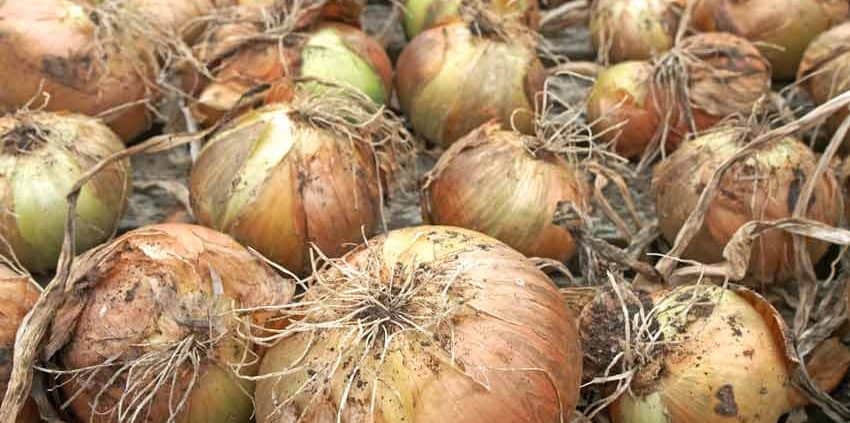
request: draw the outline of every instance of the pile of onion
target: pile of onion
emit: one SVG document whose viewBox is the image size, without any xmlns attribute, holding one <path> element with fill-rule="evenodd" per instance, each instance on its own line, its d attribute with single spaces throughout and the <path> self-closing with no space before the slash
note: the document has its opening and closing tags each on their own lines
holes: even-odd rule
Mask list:
<svg viewBox="0 0 850 423">
<path fill-rule="evenodd" d="M 611 64 L 629 60 L 647 60 L 670 49 L 673 45 L 686 0 L 645 0 L 641 1 L 625 0 L 597 0 L 592 2 L 589 28 L 594 48 L 602 52 L 602 56 Z"/>
<path fill-rule="evenodd" d="M 154 80 L 155 60 L 151 54 L 152 49 L 137 35 L 114 27 L 115 22 L 102 22 L 89 3 L 70 0 L 7 0 L 0 5 L 0 72 L 8 82 L 0 92 L 0 109 L 9 112 L 28 105 L 50 111 L 70 111 L 100 117 L 124 140 L 130 140 L 148 128 L 152 122 L 147 103 L 153 95 L 148 83 Z"/>
<path fill-rule="evenodd" d="M 625 62 L 608 68 L 599 74 L 588 99 L 587 110 L 588 119 L 605 142 L 612 143 L 614 151 L 625 157 L 639 157 L 652 145 L 659 145 L 666 153 L 674 150 L 689 134 L 706 129 L 731 116 L 748 116 L 755 102 L 770 91 L 770 66 L 754 45 L 739 37 L 722 33 L 705 33 L 686 38 L 670 52 L 650 62 Z"/>
<path fill-rule="evenodd" d="M 78 259 L 72 271 L 74 292 L 66 297 L 57 314 L 49 340 L 48 354 L 53 355 L 60 366 L 57 377 L 66 406 L 79 421 L 114 422 L 248 422 L 253 412 L 251 394 L 254 385 L 245 377 L 255 374 L 260 357 L 249 336 L 257 325 L 269 325 L 269 319 L 277 315 L 257 308 L 287 304 L 294 290 L 294 283 L 281 278 L 257 256 L 225 235 L 200 226 L 180 224 L 162 224 L 137 229 Z"/>
<path fill-rule="evenodd" d="M 817 160 L 812 151 L 803 143 L 793 138 L 784 138 L 765 146 L 746 158 L 738 161 L 725 173 L 707 212 L 703 226 L 681 257 L 707 263 L 715 263 L 722 260 L 722 250 L 740 226 L 752 220 L 774 220 L 791 216 L 804 185 L 816 168 Z M 743 129 L 720 129 L 687 142 L 654 169 L 653 184 L 660 229 L 665 239 L 672 242 L 697 203 L 699 197 L 714 171 L 746 143 L 748 139 Z M 771 230 L 757 239 L 751 254 L 748 278 L 761 283 L 783 282 L 794 276 L 794 250 L 791 235 L 778 230 Z M 837 180 L 831 170 L 827 170 L 816 183 L 815 190 L 807 207 L 806 217 L 830 225 L 837 225 L 842 211 L 842 199 Z M 807 246 L 812 262 L 816 262 L 827 251 L 827 244 L 810 239 Z"/>
<path fill-rule="evenodd" d="M 511 22 L 515 21 L 534 30 L 538 29 L 540 19 L 537 0 L 408 0 L 404 2 L 405 12 L 403 26 L 408 39 L 413 39 L 423 31 L 450 23 L 463 22 L 465 14 L 484 13 L 492 14 L 494 18 Z"/>
<path fill-rule="evenodd" d="M 12 253 L 30 272 L 43 273 L 56 267 L 63 240 L 67 210 L 66 198 L 75 182 L 86 172 L 101 160 L 124 149 L 122 142 L 111 130 L 95 119 L 80 115 L 43 112 L 31 112 L 0 117 L 0 193 L 0 203 L 5 211 L 0 219 L 0 236 L 7 241 Z M 83 251 L 103 242 L 113 235 L 125 209 L 131 186 L 131 173 L 129 160 L 123 160 L 107 166 L 84 186 L 78 201 L 76 243 L 77 251 Z"/>
<path fill-rule="evenodd" d="M 431 172 L 426 175 L 422 191 L 422 206 L 423 220 L 429 223 L 462 227 L 478 231 L 500 240 L 529 257 L 544 257 L 562 261 L 570 260 L 575 251 L 575 244 L 570 232 L 552 222 L 558 203 L 569 202 L 582 211 L 587 211 L 590 203 L 590 190 L 581 171 L 572 163 L 561 156 L 543 149 L 530 152 L 530 144 L 536 141 L 533 137 L 500 128 L 498 124 L 488 123 L 464 136 L 445 151 Z"/>
<path fill-rule="evenodd" d="M 298 318 L 279 334 L 280 341 L 266 353 L 260 367 L 255 395 L 257 422 L 301 421 L 390 422 L 549 422 L 568 421 L 578 399 L 581 370 L 581 351 L 573 317 L 550 280 L 519 253 L 492 238 L 460 228 L 425 226 L 396 230 L 372 240 L 343 259 L 334 260 L 315 274 L 313 283 L 292 311 Z"/>
<path fill-rule="evenodd" d="M 695 27 L 703 31 L 729 32 L 759 43 L 763 55 L 771 62 L 774 79 L 787 80 L 794 78 L 803 53 L 807 46 L 818 34 L 843 21 L 848 17 L 848 2 L 844 0 L 752 0 L 748 1 L 730 0 L 698 0 L 694 10 L 692 22 Z"/>
<path fill-rule="evenodd" d="M 36 286 L 34 281 L 28 277 L 18 273 L 5 264 L 0 264 L 0 355 L 4 359 L 0 363 L 0 392 L 5 392 L 12 372 L 12 360 L 17 331 L 25 316 L 35 304 L 40 294 L 40 290 Z M 39 411 L 32 399 L 28 399 L 18 415 L 16 423 L 37 423 L 41 422 Z"/>
<path fill-rule="evenodd" d="M 429 141 L 446 147 L 470 131 L 493 119 L 498 119 L 506 129 L 512 127 L 524 133 L 533 133 L 533 116 L 537 96 L 543 89 L 545 71 L 537 56 L 534 44 L 526 34 L 496 30 L 483 34 L 475 32 L 476 23 L 454 23 L 422 32 L 407 45 L 398 59 L 396 73 L 396 87 L 400 105 L 417 134 Z"/>
<path fill-rule="evenodd" d="M 821 104 L 842 93 L 850 90 L 850 23 L 844 23 L 833 28 L 817 37 L 807 48 L 800 64 L 797 79 L 800 86 L 807 91 L 812 100 L 817 104 Z M 841 122 L 848 116 L 847 108 L 843 108 L 827 120 L 827 126 L 833 131 L 837 130 Z M 849 136 L 844 143 L 850 142 Z M 845 144 L 844 151 L 849 150 Z"/>
</svg>

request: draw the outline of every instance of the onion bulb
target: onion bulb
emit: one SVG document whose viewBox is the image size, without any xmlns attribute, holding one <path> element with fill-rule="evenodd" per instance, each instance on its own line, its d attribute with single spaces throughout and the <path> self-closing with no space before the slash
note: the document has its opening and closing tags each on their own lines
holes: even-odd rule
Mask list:
<svg viewBox="0 0 850 423">
<path fill-rule="evenodd" d="M 251 396 L 252 383 L 238 376 L 252 376 L 257 370 L 258 353 L 250 343 L 251 325 L 265 325 L 276 313 L 244 310 L 286 304 L 294 292 L 294 284 L 280 277 L 258 257 L 225 235 L 200 226 L 181 224 L 160 224 L 137 229 L 78 259 L 72 272 L 76 286 L 58 311 L 50 342 L 61 347 L 55 354 L 59 364 L 58 381 L 71 413 L 80 421 L 105 422 L 248 422 L 253 412 Z"/>
<path fill-rule="evenodd" d="M 396 87 L 400 105 L 416 132 L 427 140 L 445 147 L 477 127 L 493 119 L 499 119 L 506 128 L 513 127 L 524 133 L 532 133 L 536 97 L 543 89 L 545 72 L 532 44 L 522 36 L 502 40 L 496 35 L 477 36 L 465 23 L 455 23 L 424 31 L 405 47 L 397 62 Z"/>
<path fill-rule="evenodd" d="M 602 52 L 607 60 L 614 63 L 630 60 L 647 60 L 672 48 L 686 1 L 682 0 L 597 0 L 592 2 L 590 24 L 589 28 L 594 48 Z"/>
<path fill-rule="evenodd" d="M 589 208 L 590 190 L 581 171 L 573 164 L 559 156 L 542 150 L 531 154 L 526 145 L 528 137 L 513 131 L 501 130 L 498 124 L 489 123 L 471 132 L 456 142 L 444 152 L 432 171 L 426 176 L 422 194 L 423 219 L 429 223 L 469 228 L 499 239 L 529 257 L 546 257 L 561 261 L 568 261 L 575 252 L 575 243 L 569 231 L 551 222 L 559 202 L 572 202 L 577 209 L 585 211 Z"/>
<path fill-rule="evenodd" d="M 124 149 L 120 139 L 98 120 L 81 115 L 34 112 L 0 117 L 0 203 L 6 211 L 0 221 L 0 236 L 7 241 L 12 253 L 30 272 L 42 273 L 55 268 L 63 242 L 67 207 L 66 198 L 75 182 L 87 171 L 101 160 Z M 103 242 L 113 235 L 125 209 L 130 190 L 131 173 L 129 160 L 123 160 L 107 166 L 83 187 L 77 205 L 76 247 L 78 251 L 83 251 Z"/>
<path fill-rule="evenodd" d="M 792 138 L 784 138 L 761 148 L 747 158 L 737 161 L 724 175 L 706 214 L 703 225 L 682 256 L 705 263 L 715 263 L 722 260 L 722 250 L 740 226 L 752 220 L 774 220 L 791 216 L 804 185 L 817 166 L 817 161 L 811 150 L 801 142 Z M 721 129 L 687 142 L 654 169 L 652 182 L 661 233 L 667 240 L 672 242 L 697 203 L 699 197 L 714 171 L 746 143 L 746 134 L 737 129 Z M 748 275 L 750 279 L 762 283 L 783 282 L 794 276 L 794 249 L 791 235 L 778 230 L 764 232 L 756 241 L 751 254 Z M 818 180 L 806 212 L 808 218 L 830 225 L 837 225 L 842 209 L 841 191 L 832 170 L 827 170 Z M 812 261 L 816 262 L 826 252 L 827 244 L 810 239 L 807 246 Z"/>
<path fill-rule="evenodd" d="M 682 140 L 695 131 L 704 130 L 731 116 L 748 116 L 755 102 L 770 90 L 770 66 L 753 45 L 742 38 L 723 33 L 705 33 L 686 38 L 673 50 L 651 62 L 627 62 L 610 67 L 599 74 L 588 99 L 587 111 L 588 119 L 604 141 L 613 144 L 614 150 L 625 157 L 638 157 L 651 145 L 656 145 L 664 140 L 663 150 L 667 152 L 674 150 Z"/>
<path fill-rule="evenodd" d="M 834 97 L 850 89 L 850 34 L 850 23 L 843 23 L 820 35 L 811 42 L 806 50 L 799 67 L 797 79 L 800 86 L 807 91 L 812 100 L 817 104 L 822 104 Z M 828 119 L 827 125 L 832 131 L 836 131 L 843 120 L 848 116 L 847 108 L 843 108 Z M 849 136 L 845 140 L 844 150 L 848 151 Z"/>
<path fill-rule="evenodd" d="M 337 420 L 345 422 L 549 422 L 568 421 L 578 398 L 582 356 L 573 318 L 551 280 L 520 254 L 492 238 L 460 228 L 425 226 L 396 230 L 371 240 L 353 253 L 314 274 L 315 282 L 292 311 L 300 317 L 281 333 L 280 341 L 266 353 L 260 367 L 255 395 L 258 423 L 289 421 L 321 422 Z"/>
<path fill-rule="evenodd" d="M 148 128 L 152 122 L 145 102 L 152 97 L 147 83 L 154 80 L 154 61 L 150 56 L 150 49 L 140 39 L 125 32 L 117 32 L 106 23 L 93 19 L 92 7 L 86 3 L 67 0 L 5 0 L 0 6 L 0 72 L 8 82 L 0 92 L 0 110 L 12 111 L 30 104 L 34 107 L 45 106 L 43 110 L 76 112 L 93 116 L 103 114 L 102 118 L 123 140 L 130 140 Z M 106 39 L 103 33 L 115 33 L 112 37 Z"/>
<path fill-rule="evenodd" d="M 0 264 L 0 358 L 0 392 L 6 392 L 12 371 L 12 361 L 17 331 L 25 316 L 35 304 L 39 297 L 40 293 L 35 284 L 29 277 L 19 274 L 6 265 Z M 33 400 L 29 398 L 24 404 L 15 421 L 17 423 L 41 423 L 40 414 Z"/>
<path fill-rule="evenodd" d="M 402 22 L 408 39 L 412 39 L 425 30 L 451 23 L 464 21 L 464 9 L 468 9 L 474 13 L 487 13 L 493 15 L 493 18 L 508 23 L 515 21 L 536 31 L 540 18 L 537 0 L 408 0 L 404 2 L 405 14 Z"/>
<path fill-rule="evenodd" d="M 701 31 L 710 31 L 729 32 L 759 43 L 761 52 L 771 62 L 774 79 L 789 80 L 794 77 L 806 46 L 820 33 L 845 20 L 848 15 L 848 2 L 844 0 L 698 0 L 693 13 L 693 25 Z"/>
</svg>

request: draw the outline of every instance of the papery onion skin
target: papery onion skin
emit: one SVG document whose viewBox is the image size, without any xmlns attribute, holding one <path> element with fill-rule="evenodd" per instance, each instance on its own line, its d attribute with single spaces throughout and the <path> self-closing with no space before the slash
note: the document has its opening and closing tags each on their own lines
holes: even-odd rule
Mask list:
<svg viewBox="0 0 850 423">
<path fill-rule="evenodd" d="M 685 286 L 662 294 L 656 304 L 658 322 L 664 337 L 657 359 L 663 363 L 658 374 L 648 374 L 649 368 L 638 373 L 630 391 L 623 394 L 609 409 L 613 423 L 667 422 L 672 423 L 745 421 L 756 423 L 773 423 L 792 408 L 791 372 L 779 315 L 766 301 L 750 291 L 727 289 L 708 284 Z"/>
<path fill-rule="evenodd" d="M 747 1 L 728 0 L 698 0 L 693 15 L 693 25 L 701 31 L 716 31 L 732 33 L 762 44 L 760 48 L 763 55 L 771 62 L 774 79 L 785 80 L 793 79 L 806 46 L 820 33 L 845 20 L 848 15 L 848 2 L 844 0 L 754 0 Z"/>
<path fill-rule="evenodd" d="M 144 102 L 151 97 L 146 81 L 152 81 L 154 70 L 148 48 L 138 38 L 97 40 L 96 33 L 98 26 L 90 19 L 87 7 L 69 0 L 8 0 L 0 5 L 0 72 L 8 82 L 0 92 L 0 110 L 11 112 L 32 102 L 33 108 L 45 105 L 43 110 L 76 112 L 93 116 L 109 111 L 102 119 L 126 142 L 150 127 L 152 120 Z"/>
<path fill-rule="evenodd" d="M 532 30 L 538 29 L 540 18 L 537 0 L 408 0 L 404 3 L 405 13 L 402 22 L 408 39 L 412 39 L 425 30 L 456 22 L 462 22 L 461 9 L 464 2 L 472 3 L 472 7 L 480 7 L 506 21 L 516 22 L 526 26 Z"/>
<path fill-rule="evenodd" d="M 464 23 L 456 23 L 424 31 L 407 45 L 397 61 L 396 88 L 401 108 L 418 134 L 429 141 L 446 147 L 475 128 L 493 119 L 499 119 L 506 128 L 513 126 L 522 133 L 533 133 L 532 119 L 537 95 L 542 91 L 545 73 L 532 45 L 519 36 L 508 44 L 493 37 L 477 37 Z"/>
<path fill-rule="evenodd" d="M 190 185 L 192 207 L 199 222 L 227 233 L 293 272 L 303 274 L 309 272 L 309 244 L 314 243 L 325 254 L 331 257 L 342 255 L 352 243 L 356 244 L 375 231 L 380 220 L 381 201 L 374 157 L 368 149 L 332 131 L 315 127 L 295 117 L 297 113 L 285 103 L 268 105 L 239 117 L 216 135 L 202 150 L 192 170 Z"/>
<path fill-rule="evenodd" d="M 47 272 L 56 266 L 63 241 L 67 208 L 66 197 L 73 185 L 83 174 L 100 161 L 123 150 L 124 146 L 119 138 L 98 120 L 80 115 L 43 112 L 35 112 L 27 114 L 0 116 L 0 202 L 6 211 L 0 218 L 0 234 L 9 244 L 14 254 L 29 271 L 35 273 Z M 76 249 L 81 252 L 106 240 L 114 233 L 126 207 L 131 185 L 130 160 L 124 159 L 108 166 L 83 187 L 77 205 Z"/>
<path fill-rule="evenodd" d="M 597 0 L 592 2 L 590 23 L 589 27 L 594 49 L 607 49 L 607 59 L 614 63 L 632 60 L 647 60 L 670 49 L 673 44 L 683 10 L 686 3 L 681 0 Z"/>
<path fill-rule="evenodd" d="M 577 339 L 574 319 L 559 297 L 553 283 L 520 254 L 492 238 L 460 228 L 425 226 L 397 230 L 376 238 L 344 261 L 365 274 L 363 280 L 338 280 L 334 269 L 325 269 L 323 281 L 337 280 L 323 296 L 320 289 L 306 292 L 307 302 L 318 294 L 334 304 L 334 292 L 349 292 L 370 283 L 386 286 L 396 274 L 395 283 L 412 278 L 416 291 L 409 303 L 402 301 L 396 310 L 427 319 L 436 316 L 442 298 L 459 307 L 427 333 L 414 329 L 399 331 L 387 327 L 393 334 L 383 361 L 380 349 L 363 351 L 365 345 L 345 343 L 350 328 L 329 329 L 287 337 L 269 350 L 263 361 L 255 395 L 258 423 L 278 421 L 304 413 L 304 422 L 326 421 L 341 412 L 341 422 L 385 421 L 477 423 L 482 422 L 554 422 L 568 419 L 576 404 L 581 372 L 581 350 Z M 351 346 L 342 357 L 342 366 L 312 387 L 320 394 L 310 406 L 311 386 L 301 395 L 293 395 L 303 381 L 325 362 Z M 343 410 L 338 409 L 345 384 L 356 365 L 361 376 L 352 386 Z M 266 375 L 290 367 L 296 361 L 304 367 L 281 378 Z M 342 309 L 324 314 L 307 315 L 308 322 L 321 323 Z M 376 388 L 374 416 L 370 411 L 372 387 Z M 478 384 L 487 379 L 487 390 Z M 284 405 L 284 399 L 293 396 L 294 400 Z M 419 279 L 410 271 L 421 271 Z M 276 414 L 273 410 L 278 404 L 283 404 Z M 356 325 L 358 316 L 348 323 Z"/>
<path fill-rule="evenodd" d="M 200 226 L 181 224 L 160 224 L 141 228 L 125 234 L 96 253 L 94 267 L 85 259 L 79 260 L 75 272 L 87 280 L 86 299 L 66 302 L 57 314 L 57 321 L 70 326 L 54 326 L 51 341 L 64 346 L 57 355 L 63 369 L 70 370 L 98 365 L 111 358 L 117 358 L 120 363 L 162 350 L 170 354 L 169 346 L 195 336 L 198 343 L 210 342 L 210 335 L 226 329 L 210 348 L 195 351 L 199 362 L 198 378 L 183 409 L 177 409 L 178 401 L 190 385 L 191 366 L 187 361 L 176 373 L 175 392 L 170 392 L 172 379 L 156 391 L 150 408 L 141 412 L 137 422 L 163 422 L 168 420 L 171 411 L 177 412 L 175 422 L 249 422 L 253 411 L 250 395 L 253 383 L 238 378 L 228 366 L 245 362 L 244 347 L 239 343 L 234 320 L 219 306 L 240 307 L 279 306 L 288 302 L 294 290 L 294 284 L 280 277 L 258 257 L 226 235 Z M 115 366 L 101 371 L 70 405 L 71 412 L 81 421 L 105 422 L 130 421 L 129 416 L 120 421 L 115 412 L 92 415 L 96 393 L 105 386 L 109 387 L 98 400 L 98 412 L 114 407 L 125 392 L 126 373 L 109 386 L 106 381 L 115 373 Z M 244 315 L 256 324 L 265 325 L 272 313 L 255 312 Z M 62 391 L 67 399 L 81 388 L 79 384 L 72 382 L 62 385 Z M 248 377 L 256 371 L 257 366 L 246 365 L 239 370 Z M 133 382 L 149 382 L 139 375 L 146 367 L 140 367 Z"/>
<path fill-rule="evenodd" d="M 571 202 L 580 211 L 588 211 L 590 200 L 590 190 L 581 171 L 572 163 L 551 153 L 539 151 L 536 158 L 528 152 L 521 134 L 511 131 L 501 130 L 498 124 L 486 124 L 463 137 L 445 151 L 432 171 L 427 175 L 422 194 L 423 220 L 427 223 L 462 227 L 478 231 L 498 239 L 527 256 L 551 258 L 563 262 L 569 260 L 575 252 L 575 241 L 569 232 L 551 221 L 559 202 Z"/>
<path fill-rule="evenodd" d="M 5 392 L 12 372 L 14 347 L 17 331 L 25 316 L 35 304 L 39 297 L 40 293 L 35 284 L 30 278 L 19 274 L 5 265 L 0 264 L 0 353 L 4 359 L 0 365 L 0 392 Z M 15 422 L 20 423 L 41 423 L 40 414 L 34 401 L 30 398 L 24 404 Z"/>
<path fill-rule="evenodd" d="M 733 165 L 725 174 L 707 212 L 703 226 L 681 257 L 707 263 L 721 262 L 723 248 L 740 226 L 751 220 L 774 220 L 791 216 L 797 200 L 808 176 L 813 174 L 817 164 L 816 158 L 809 148 L 796 139 L 786 138 L 777 141 Z M 740 138 L 740 130 L 725 129 L 709 133 L 683 144 L 678 150 L 656 166 L 653 173 L 653 187 L 661 232 L 665 239 L 672 242 L 692 210 L 715 169 L 744 145 Z M 751 255 L 748 277 L 751 282 L 768 283 L 785 282 L 794 276 L 793 242 L 789 234 L 776 230 L 764 232 L 755 242 Z M 806 212 L 806 217 L 831 225 L 837 224 L 842 210 L 841 192 L 832 170 L 827 170 L 817 183 Z M 807 245 L 813 263 L 822 257 L 828 246 L 824 243 L 811 240 Z"/>
</svg>

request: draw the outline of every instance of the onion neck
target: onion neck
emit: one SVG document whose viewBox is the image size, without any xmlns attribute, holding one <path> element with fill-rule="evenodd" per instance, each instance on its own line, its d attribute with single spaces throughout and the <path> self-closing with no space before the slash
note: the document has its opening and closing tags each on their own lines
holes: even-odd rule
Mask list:
<svg viewBox="0 0 850 423">
<path fill-rule="evenodd" d="M 15 155 L 23 155 L 31 153 L 47 144 L 47 138 L 50 134 L 50 130 L 29 122 L 23 122 L 16 125 L 14 128 L 2 135 L 2 143 L 3 153 Z"/>
</svg>

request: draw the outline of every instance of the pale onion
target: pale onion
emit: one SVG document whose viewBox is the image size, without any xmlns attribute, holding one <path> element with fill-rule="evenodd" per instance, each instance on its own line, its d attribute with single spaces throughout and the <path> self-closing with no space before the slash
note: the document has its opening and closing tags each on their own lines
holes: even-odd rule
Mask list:
<svg viewBox="0 0 850 423">
<path fill-rule="evenodd" d="M 95 119 L 80 115 L 43 112 L 0 116 L 0 203 L 5 211 L 0 218 L 0 234 L 8 243 L 13 253 L 30 272 L 40 273 L 48 271 L 56 266 L 63 240 L 67 210 L 66 198 L 75 182 L 87 171 L 101 160 L 124 149 L 122 142 L 111 130 Z M 131 185 L 130 161 L 125 159 L 108 166 L 83 187 L 77 204 L 76 248 L 81 252 L 108 239 L 115 231 L 126 207 Z"/>
<path fill-rule="evenodd" d="M 845 20 L 848 15 L 848 2 L 843 0 L 698 0 L 693 13 L 693 25 L 703 31 L 715 31 L 732 33 L 758 43 L 762 54 L 771 62 L 774 79 L 789 80 L 794 78 L 803 53 L 809 43 L 820 33 Z"/>
<path fill-rule="evenodd" d="M 106 113 L 102 118 L 124 140 L 131 140 L 149 127 L 152 121 L 145 103 L 152 96 L 147 84 L 154 80 L 154 61 L 150 55 L 150 49 L 137 37 L 119 31 L 112 37 L 107 38 L 104 34 L 114 30 L 92 20 L 92 7 L 87 3 L 68 0 L 5 0 L 0 6 L 0 72 L 6 82 L 0 92 L 0 110 L 12 111 L 29 104 L 34 108 L 46 105 L 43 110 L 76 112 L 93 116 Z"/>
<path fill-rule="evenodd" d="M 597 0 L 592 2 L 589 28 L 594 48 L 603 52 L 604 57 L 612 63 L 633 60 L 647 60 L 672 48 L 686 1 L 681 0 Z"/>
<path fill-rule="evenodd" d="M 277 314 L 243 309 L 287 304 L 294 290 L 294 283 L 280 277 L 260 258 L 225 235 L 200 226 L 180 224 L 160 224 L 137 229 L 78 259 L 72 272 L 76 286 L 59 310 L 50 337 L 50 345 L 61 347 L 55 355 L 60 367 L 58 381 L 70 411 L 80 422 L 166 422 L 172 415 L 177 422 L 248 422 L 253 412 L 251 396 L 252 382 L 239 377 L 255 374 L 259 358 L 247 339 L 252 329 L 247 324 L 268 325 L 268 319 Z"/>
<path fill-rule="evenodd" d="M 750 156 L 735 163 L 725 174 L 707 212 L 703 226 L 681 257 L 707 263 L 721 262 L 723 248 L 741 225 L 754 220 L 774 220 L 791 216 L 799 195 L 808 177 L 813 174 L 817 164 L 816 157 L 806 145 L 793 138 L 783 138 L 763 147 Z M 747 138 L 741 129 L 722 129 L 699 137 L 684 144 L 654 169 L 652 181 L 660 229 L 665 239 L 672 242 L 697 203 L 698 199 L 716 168 L 746 144 Z M 794 250 L 791 235 L 778 230 L 766 232 L 755 241 L 750 260 L 748 275 L 751 280 L 762 283 L 782 282 L 794 277 Z M 827 170 L 818 181 L 806 212 L 808 218 L 830 225 L 836 225 L 842 211 L 842 199 L 837 180 L 831 170 Z M 807 245 L 812 261 L 816 262 L 826 252 L 827 244 L 811 240 Z"/>
<path fill-rule="evenodd" d="M 403 21 L 404 29 L 408 39 L 412 39 L 425 30 L 451 23 L 464 21 L 462 8 L 476 9 L 480 8 L 482 13 L 491 13 L 494 18 L 525 25 L 535 31 L 538 27 L 540 18 L 537 0 L 408 0 L 404 1 L 405 13 Z"/>
<path fill-rule="evenodd" d="M 542 150 L 532 154 L 526 145 L 528 137 L 513 131 L 501 130 L 498 124 L 489 123 L 471 132 L 456 142 L 444 152 L 433 169 L 426 177 L 422 190 L 422 214 L 426 223 L 463 227 L 481 232 L 500 240 L 529 257 L 546 257 L 561 261 L 568 261 L 575 252 L 575 242 L 568 230 L 553 223 L 553 217 L 559 202 L 570 202 L 581 211 L 588 211 L 590 200 L 590 190 L 581 171 L 574 164 L 555 154 Z"/>
<path fill-rule="evenodd" d="M 396 87 L 400 105 L 417 133 L 428 140 L 446 147 L 475 128 L 495 118 L 508 128 L 512 126 L 524 133 L 532 133 L 536 97 L 543 89 L 545 72 L 532 44 L 523 35 L 504 41 L 494 34 L 478 36 L 465 23 L 455 23 L 422 32 L 405 47 L 397 61 Z"/>
<path fill-rule="evenodd" d="M 258 423 L 289 421 L 301 416 L 303 422 L 430 422 L 474 423 L 483 422 L 568 422 L 577 402 L 581 372 L 581 351 L 572 314 L 565 306 L 554 284 L 522 255 L 498 241 L 472 231 L 452 227 L 422 226 L 393 231 L 371 240 L 354 253 L 332 263 L 313 276 L 315 281 L 293 312 L 300 317 L 281 333 L 281 340 L 267 352 L 261 365 L 255 396 Z"/>
<path fill-rule="evenodd" d="M 17 331 L 25 316 L 35 304 L 40 294 L 39 290 L 32 279 L 16 272 L 4 264 L 0 264 L 0 392 L 5 392 L 12 372 L 14 347 Z M 40 414 L 33 400 L 29 398 L 24 404 L 15 421 L 17 423 L 41 423 Z"/>
</svg>

